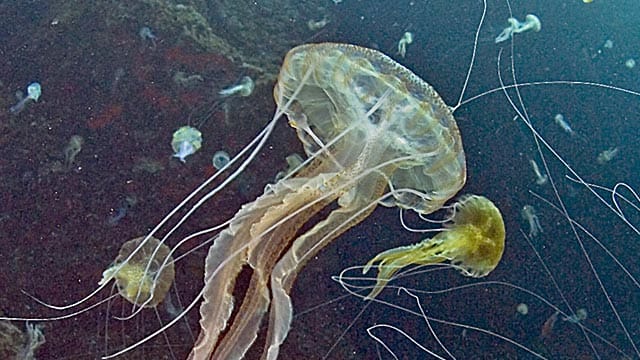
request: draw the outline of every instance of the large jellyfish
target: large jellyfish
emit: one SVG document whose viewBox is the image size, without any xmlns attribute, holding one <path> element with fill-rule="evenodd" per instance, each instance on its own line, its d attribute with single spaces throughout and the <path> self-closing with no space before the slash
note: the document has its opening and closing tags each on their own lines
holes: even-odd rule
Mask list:
<svg viewBox="0 0 640 360">
<path fill-rule="evenodd" d="M 325 43 L 298 46 L 287 54 L 273 93 L 279 108 L 287 115 L 290 125 L 295 128 L 309 158 L 294 177 L 286 178 L 271 186 L 255 201 L 243 206 L 211 247 L 206 261 L 204 299 L 200 309 L 202 330 L 190 356 L 195 359 L 241 359 L 256 339 L 264 313 L 270 312 L 264 358 L 274 359 L 289 330 L 292 317 L 292 307 L 289 292 L 298 273 L 307 261 L 333 239 L 364 219 L 380 204 L 408 209 L 424 214 L 437 210 L 463 186 L 466 178 L 465 158 L 458 129 L 450 109 L 427 83 L 380 52 L 352 45 Z M 253 272 L 244 298 L 236 300 L 240 307 L 235 318 L 229 320 L 234 307 L 233 290 L 243 265 L 249 265 Z M 313 216 L 332 203 L 337 203 L 337 207 L 303 234 L 296 234 Z"/>
</svg>

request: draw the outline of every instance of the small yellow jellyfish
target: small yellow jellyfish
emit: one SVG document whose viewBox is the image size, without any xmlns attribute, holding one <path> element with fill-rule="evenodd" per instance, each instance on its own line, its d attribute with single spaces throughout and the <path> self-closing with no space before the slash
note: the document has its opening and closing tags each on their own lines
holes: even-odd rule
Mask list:
<svg viewBox="0 0 640 360">
<path fill-rule="evenodd" d="M 183 163 L 186 161 L 186 157 L 193 154 L 201 148 L 202 144 L 202 135 L 200 131 L 190 126 L 183 126 L 173 133 L 173 136 L 171 144 L 174 153 L 173 157 L 179 158 Z"/>
<path fill-rule="evenodd" d="M 439 233 L 432 238 L 428 238 L 417 244 L 390 249 L 379 254 L 369 261 L 362 271 L 367 273 L 374 263 L 379 262 L 376 286 L 366 298 L 372 299 L 381 291 L 395 273 L 404 267 L 412 264 L 417 265 L 425 265 L 438 263 L 448 260 L 459 268 L 464 276 L 481 277 L 488 275 L 498 264 L 503 254 L 505 238 L 505 229 L 502 216 L 498 208 L 489 200 L 482 196 L 470 195 L 462 198 L 454 205 L 450 222 L 445 224 L 446 230 Z"/>
<path fill-rule="evenodd" d="M 148 238 L 143 244 L 144 236 L 130 240 L 123 244 L 117 257 L 112 265 L 103 272 L 103 276 L 98 285 L 102 285 L 114 278 L 120 295 L 133 304 L 144 307 L 154 307 L 163 301 L 173 282 L 175 275 L 174 263 L 170 253 L 170 248 L 153 237 Z M 129 259 L 130 255 L 143 243 L 142 247 Z"/>
</svg>

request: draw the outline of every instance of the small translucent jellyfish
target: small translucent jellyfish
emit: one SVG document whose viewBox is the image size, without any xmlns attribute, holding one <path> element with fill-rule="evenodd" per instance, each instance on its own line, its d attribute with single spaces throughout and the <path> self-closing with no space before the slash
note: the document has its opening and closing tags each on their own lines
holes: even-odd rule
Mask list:
<svg viewBox="0 0 640 360">
<path fill-rule="evenodd" d="M 145 26 L 144 26 L 142 27 L 141 27 L 138 33 L 140 37 L 143 41 L 150 41 L 151 43 L 151 48 L 155 50 L 157 43 L 157 37 L 149 27 Z"/>
<path fill-rule="evenodd" d="M 19 100 L 19 102 L 12 106 L 9 111 L 13 114 L 17 114 L 23 110 L 27 104 L 32 101 L 36 103 L 41 95 L 41 86 L 38 82 L 34 82 L 29 84 L 27 88 L 27 96 Z"/>
<path fill-rule="evenodd" d="M 516 18 L 512 17 L 508 18 L 509 26 L 502 31 L 495 39 L 495 43 L 499 43 L 511 38 L 513 34 L 529 31 L 539 32 L 541 29 L 541 23 L 538 17 L 532 14 L 527 14 L 524 22 L 519 22 Z"/>
<path fill-rule="evenodd" d="M 575 314 L 565 317 L 562 318 L 563 321 L 568 321 L 572 323 L 578 323 L 581 321 L 586 319 L 588 315 L 586 309 L 582 308 L 580 308 L 576 310 Z"/>
<path fill-rule="evenodd" d="M 542 173 L 538 165 L 535 160 L 531 159 L 530 162 L 536 177 L 536 184 L 539 185 L 543 185 L 547 183 L 548 177 L 547 175 Z"/>
<path fill-rule="evenodd" d="M 239 95 L 243 97 L 249 96 L 253 91 L 255 87 L 254 81 L 248 76 L 244 76 L 239 83 L 223 89 L 219 91 L 219 95 L 223 97 L 227 97 L 235 95 Z"/>
<path fill-rule="evenodd" d="M 528 225 L 529 229 L 528 233 L 529 237 L 536 237 L 538 234 L 543 232 L 543 231 L 538 218 L 534 207 L 530 205 L 524 205 L 521 211 L 521 215 L 523 219 Z"/>
<path fill-rule="evenodd" d="M 84 145 L 84 140 L 81 136 L 77 135 L 73 135 L 70 139 L 68 143 L 63 152 L 64 156 L 64 163 L 67 168 L 70 168 L 73 164 L 77 155 L 79 154 L 82 149 L 83 143 Z"/>
<path fill-rule="evenodd" d="M 597 162 L 600 164 L 604 164 L 611 161 L 614 157 L 616 157 L 619 151 L 618 147 L 612 147 L 599 153 L 597 157 Z"/>
<path fill-rule="evenodd" d="M 575 134 L 573 130 L 567 120 L 565 120 L 564 116 L 561 114 L 556 114 L 554 117 L 554 122 L 559 125 L 562 129 L 564 131 L 570 135 L 572 136 Z"/>
<path fill-rule="evenodd" d="M 413 34 L 410 32 L 405 32 L 399 41 L 397 47 L 398 47 L 397 54 L 404 58 L 406 54 L 406 47 L 407 45 L 412 43 L 413 41 Z"/>
<path fill-rule="evenodd" d="M 312 19 L 310 19 L 307 23 L 308 28 L 312 31 L 315 31 L 324 28 L 329 22 L 328 17 L 325 15 L 322 19 L 317 21 Z"/>
<path fill-rule="evenodd" d="M 630 58 L 626 60 L 624 64 L 628 69 L 633 69 L 635 67 L 636 63 L 636 61 L 632 58 Z"/>
<path fill-rule="evenodd" d="M 521 303 L 517 305 L 516 310 L 518 314 L 523 315 L 523 316 L 528 314 L 528 305 L 524 303 Z"/>
<path fill-rule="evenodd" d="M 604 42 L 604 48 L 609 49 L 613 48 L 614 43 L 613 42 L 612 40 L 608 39 Z"/>
<path fill-rule="evenodd" d="M 119 294 L 131 303 L 143 307 L 154 307 L 162 302 L 173 283 L 175 275 L 174 263 L 170 253 L 171 249 L 154 237 L 150 237 L 145 241 L 146 236 L 142 236 L 128 241 L 123 244 L 118 255 L 112 265 L 103 272 L 103 276 L 99 283 L 101 285 L 108 283 L 111 279 L 115 279 Z M 136 253 L 131 255 L 136 249 Z"/>
<path fill-rule="evenodd" d="M 213 155 L 212 160 L 213 167 L 217 170 L 221 169 L 229 163 L 230 159 L 230 155 L 225 151 L 218 151 Z"/>
<path fill-rule="evenodd" d="M 202 144 L 202 136 L 200 131 L 190 126 L 183 126 L 173 133 L 171 145 L 174 152 L 173 157 L 179 158 L 183 163 L 186 162 L 186 157 L 193 154 L 201 148 Z"/>
<path fill-rule="evenodd" d="M 491 201 L 484 197 L 475 195 L 470 195 L 463 198 L 453 205 L 451 221 L 445 224 L 446 230 L 439 233 L 432 238 L 428 238 L 417 244 L 390 249 L 379 254 L 369 261 L 363 269 L 363 273 L 367 273 L 374 263 L 379 263 L 378 270 L 377 283 L 367 298 L 372 299 L 381 291 L 395 273 L 405 266 L 412 265 L 424 265 L 440 263 L 448 260 L 466 276 L 481 277 L 488 275 L 498 264 L 504 251 L 505 231 L 503 219 L 499 210 Z"/>
</svg>

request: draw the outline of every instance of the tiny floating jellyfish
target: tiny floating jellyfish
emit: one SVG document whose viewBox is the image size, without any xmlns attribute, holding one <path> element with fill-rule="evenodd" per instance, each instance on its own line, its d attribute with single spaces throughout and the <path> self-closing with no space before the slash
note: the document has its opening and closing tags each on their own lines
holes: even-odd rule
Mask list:
<svg viewBox="0 0 640 360">
<path fill-rule="evenodd" d="M 541 29 L 541 23 L 538 17 L 532 14 L 528 14 L 525 18 L 525 22 L 519 22 L 516 18 L 512 17 L 508 18 L 509 26 L 502 31 L 495 39 L 495 43 L 499 43 L 511 38 L 513 34 L 525 32 L 531 30 L 538 33 Z"/>
<path fill-rule="evenodd" d="M 518 314 L 523 315 L 523 316 L 528 314 L 528 305 L 524 303 L 521 303 L 517 305 L 516 310 Z"/>
<path fill-rule="evenodd" d="M 82 149 L 82 145 L 84 144 L 84 140 L 81 136 L 77 135 L 73 135 L 70 139 L 68 143 L 63 152 L 64 156 L 64 161 L 65 167 L 70 168 L 73 164 L 77 155 L 79 154 Z"/>
<path fill-rule="evenodd" d="M 460 270 L 464 276 L 483 277 L 489 274 L 498 264 L 504 251 L 505 231 L 503 219 L 499 210 L 491 201 L 484 197 L 475 195 L 471 195 L 461 198 L 453 207 L 451 221 L 445 225 L 446 231 L 440 232 L 432 238 L 428 238 L 417 244 L 390 249 L 379 254 L 369 261 L 363 269 L 363 275 L 378 261 L 378 270 L 377 283 L 366 299 L 374 299 L 398 270 L 409 265 L 425 265 L 439 263 L 448 260 Z"/>
<path fill-rule="evenodd" d="M 26 328 L 24 332 L 17 328 L 13 323 L 4 320 L 0 322 L 0 356 L 5 359 L 35 359 L 35 355 L 36 351 L 41 345 L 45 343 L 45 337 L 42 331 L 43 326 L 39 324 L 26 323 Z"/>
<path fill-rule="evenodd" d="M 325 15 L 322 20 L 318 20 L 318 21 L 311 19 L 307 22 L 307 27 L 308 25 L 309 30 L 314 31 L 324 28 L 329 22 L 329 21 L 326 15 Z"/>
<path fill-rule="evenodd" d="M 548 178 L 547 174 L 543 174 L 538 166 L 538 165 L 535 160 L 531 159 L 530 162 L 536 177 L 536 184 L 539 185 L 543 185 L 547 183 Z"/>
<path fill-rule="evenodd" d="M 613 46 L 614 44 L 612 40 L 608 39 L 607 39 L 604 44 L 604 48 L 609 49 L 613 48 Z"/>
<path fill-rule="evenodd" d="M 38 82 L 34 82 L 29 84 L 27 88 L 27 96 L 21 99 L 18 103 L 11 107 L 9 111 L 13 114 L 17 114 L 23 110 L 27 104 L 32 101 L 37 102 L 41 94 L 41 86 Z"/>
<path fill-rule="evenodd" d="M 157 37 L 149 27 L 145 26 L 144 26 L 142 27 L 141 27 L 138 33 L 140 37 L 143 41 L 150 41 L 151 43 L 151 48 L 155 50 L 157 43 Z"/>
<path fill-rule="evenodd" d="M 230 155 L 225 151 L 218 151 L 213 155 L 212 160 L 213 167 L 217 170 L 221 169 L 229 163 L 230 159 Z"/>
<path fill-rule="evenodd" d="M 218 94 L 222 96 L 223 98 L 235 95 L 239 95 L 243 97 L 247 97 L 254 91 L 255 85 L 254 81 L 248 76 L 244 76 L 239 83 L 226 88 L 220 90 Z"/>
<path fill-rule="evenodd" d="M 600 164 L 604 164 L 611 161 L 614 157 L 616 157 L 619 151 L 618 147 L 612 147 L 599 153 L 597 157 L 597 162 Z"/>
<path fill-rule="evenodd" d="M 193 154 L 201 148 L 202 144 L 202 136 L 200 131 L 190 126 L 183 126 L 173 133 L 171 145 L 174 152 L 173 157 L 179 158 L 183 163 L 186 162 L 186 157 Z"/>
<path fill-rule="evenodd" d="M 529 231 L 528 233 L 529 237 L 536 237 L 538 234 L 543 232 L 543 231 L 536 213 L 534 207 L 530 205 L 524 205 L 521 211 L 521 216 L 527 223 L 529 227 Z"/>
<path fill-rule="evenodd" d="M 293 171 L 297 169 L 303 164 L 304 160 L 301 155 L 297 154 L 298 153 L 294 153 L 286 157 L 287 166 L 285 170 L 278 172 L 275 177 L 275 180 L 278 181 L 282 179 L 293 172 Z"/>
<path fill-rule="evenodd" d="M 120 251 L 113 264 L 103 272 L 103 276 L 98 285 L 107 284 L 111 279 L 115 279 L 118 290 L 121 296 L 131 303 L 143 307 L 154 307 L 162 302 L 173 283 L 175 275 L 175 270 L 170 248 L 154 237 L 150 237 L 145 241 L 145 235 L 128 241 L 122 245 Z M 131 254 L 137 249 L 136 253 L 132 257 Z"/>
<path fill-rule="evenodd" d="M 413 41 L 413 34 L 410 32 L 405 32 L 400 40 L 399 39 L 398 45 L 398 49 L 397 54 L 404 58 L 406 54 L 406 47 L 407 45 L 412 43 Z"/>
<path fill-rule="evenodd" d="M 562 318 L 563 321 L 567 321 L 571 323 L 577 324 L 581 321 L 586 319 L 588 315 L 586 309 L 582 308 L 580 308 L 576 310 L 575 314 L 565 317 Z"/>
<path fill-rule="evenodd" d="M 628 69 L 633 69 L 635 67 L 636 63 L 636 61 L 632 58 L 630 58 L 626 60 L 624 64 Z"/>
<path fill-rule="evenodd" d="M 567 122 L 562 114 L 556 114 L 554 117 L 554 122 L 560 126 L 565 132 L 572 136 L 575 134 L 569 123 Z"/>
</svg>

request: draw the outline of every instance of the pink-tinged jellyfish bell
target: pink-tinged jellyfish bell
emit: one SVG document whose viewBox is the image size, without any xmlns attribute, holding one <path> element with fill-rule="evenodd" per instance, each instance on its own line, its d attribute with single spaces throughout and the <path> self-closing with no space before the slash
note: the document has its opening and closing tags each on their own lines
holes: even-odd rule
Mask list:
<svg viewBox="0 0 640 360">
<path fill-rule="evenodd" d="M 173 157 L 180 159 L 183 163 L 186 162 L 186 157 L 193 154 L 201 148 L 202 144 L 202 135 L 200 131 L 190 126 L 183 126 L 174 132 L 171 145 L 174 152 Z"/>
</svg>

